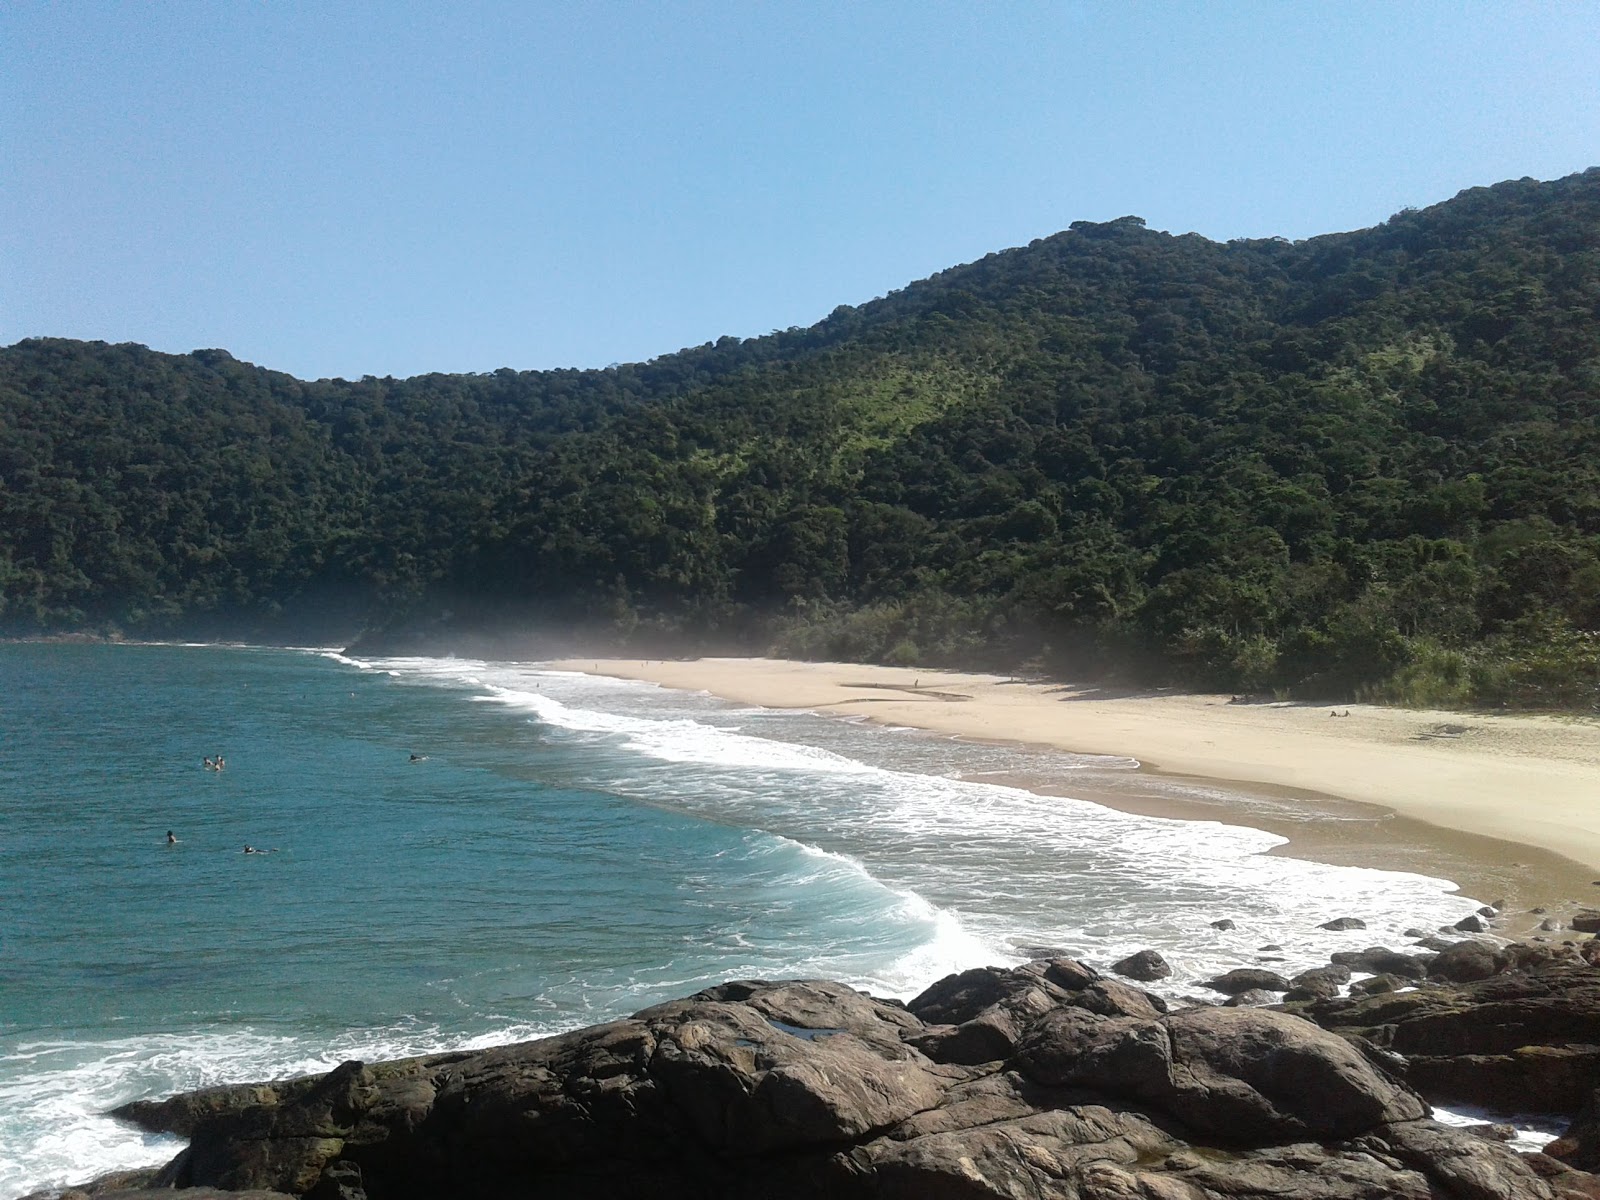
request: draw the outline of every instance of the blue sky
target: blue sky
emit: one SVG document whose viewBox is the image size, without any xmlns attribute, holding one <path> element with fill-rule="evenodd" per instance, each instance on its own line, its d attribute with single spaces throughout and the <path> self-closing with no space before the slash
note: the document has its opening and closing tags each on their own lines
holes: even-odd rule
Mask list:
<svg viewBox="0 0 1600 1200">
<path fill-rule="evenodd" d="M 1140 214 L 1155 228 L 1226 238 L 1346 231 L 1509 177 L 1555 178 L 1600 163 L 1600 4 L 567 3 L 8 3 L 0 8 L 0 345 L 34 334 L 139 342 L 170 352 L 210 346 L 305 378 L 579 366 L 645 359 L 727 334 L 750 336 L 814 321 L 944 268 L 1089 220 Z"/>
</svg>

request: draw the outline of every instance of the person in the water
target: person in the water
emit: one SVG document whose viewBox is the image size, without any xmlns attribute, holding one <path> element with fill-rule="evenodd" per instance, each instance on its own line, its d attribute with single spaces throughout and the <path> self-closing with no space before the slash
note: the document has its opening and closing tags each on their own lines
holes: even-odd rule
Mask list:
<svg viewBox="0 0 1600 1200">
<path fill-rule="evenodd" d="M 169 845 L 174 845 L 178 843 L 179 839 L 177 839 L 173 831 L 169 830 L 166 833 L 166 843 Z"/>
<path fill-rule="evenodd" d="M 243 854 L 269 854 L 277 851 L 277 848 L 265 849 L 259 849 L 249 845 L 245 845 L 243 849 Z"/>
</svg>

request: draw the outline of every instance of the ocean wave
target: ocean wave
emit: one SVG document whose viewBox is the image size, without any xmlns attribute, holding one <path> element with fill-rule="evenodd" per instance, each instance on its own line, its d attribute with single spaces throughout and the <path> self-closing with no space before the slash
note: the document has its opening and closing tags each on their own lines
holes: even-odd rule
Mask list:
<svg viewBox="0 0 1600 1200">
<path fill-rule="evenodd" d="M 108 1039 L 45 1039 L 22 1042 L 0 1055 L 0 1195 L 9 1196 L 36 1189 L 81 1182 L 110 1170 L 158 1165 L 170 1159 L 184 1143 L 175 1137 L 143 1133 L 104 1114 L 131 1099 L 160 1097 L 216 1084 L 282 1079 L 326 1071 L 350 1059 L 372 1061 L 489 1046 L 546 1036 L 580 1025 L 581 1021 L 551 1025 L 509 1021 L 467 1036 L 433 1025 L 403 1025 L 361 1030 L 327 1031 L 325 1035 L 277 1034 L 250 1027 Z"/>
<path fill-rule="evenodd" d="M 879 738 L 882 730 L 798 713 L 731 706 L 630 681 L 502 664 L 483 666 L 484 700 L 500 703 L 545 725 L 662 764 L 667 770 L 594 771 L 591 782 L 652 804 L 793 839 L 816 849 L 844 854 L 885 887 L 923 896 L 988 954 L 1019 942 L 1075 947 L 1102 963 L 1149 946 L 1162 950 L 1175 967 L 1174 990 L 1223 970 L 1268 958 L 1286 972 L 1323 964 L 1330 950 L 1403 940 L 1405 928 L 1449 925 L 1478 906 L 1446 879 L 1370 868 L 1325 865 L 1268 853 L 1286 842 L 1280 835 L 1238 824 L 1136 815 L 1072 797 L 1050 796 L 970 775 L 950 778 L 951 755 L 1004 760 L 997 773 L 1134 769 L 1137 761 L 1117 756 L 1047 755 L 972 743 L 915 759 L 938 742 Z M 1368 931 L 1335 935 L 1318 927 L 1330 917 L 1358 913 Z M 928 951 L 928 961 L 965 961 L 964 952 Z M 893 745 L 896 768 L 866 761 Z M 766 722 L 759 732 L 727 727 L 735 713 L 742 727 Z M 1232 931 L 1212 927 L 1223 916 L 1235 923 Z M 423 673 L 452 669 L 417 661 Z M 910 760 L 923 770 L 899 769 Z"/>
</svg>

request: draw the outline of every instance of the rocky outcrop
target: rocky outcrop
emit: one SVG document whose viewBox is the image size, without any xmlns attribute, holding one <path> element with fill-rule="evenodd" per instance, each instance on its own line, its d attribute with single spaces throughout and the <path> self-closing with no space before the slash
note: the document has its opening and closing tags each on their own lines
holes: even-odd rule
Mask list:
<svg viewBox="0 0 1600 1200">
<path fill-rule="evenodd" d="M 1201 986 L 1230 995 L 1235 995 L 1254 990 L 1280 993 L 1289 990 L 1290 982 L 1275 972 L 1260 968 L 1237 968 L 1217 977 L 1203 981 Z"/>
<path fill-rule="evenodd" d="M 1486 942 L 1475 940 L 1466 940 L 1446 946 L 1427 965 L 1427 978 L 1462 983 L 1489 978 L 1504 971 L 1512 964 L 1513 955 L 1510 951 Z"/>
<path fill-rule="evenodd" d="M 1423 958 L 1379 946 L 1373 946 L 1360 951 L 1336 952 L 1330 956 L 1333 964 L 1346 966 L 1354 970 L 1380 974 L 1388 974 L 1407 979 L 1420 980 L 1427 976 L 1427 964 Z"/>
<path fill-rule="evenodd" d="M 1159 953 L 1146 948 L 1111 965 L 1110 970 L 1115 973 L 1134 980 L 1144 982 L 1152 982 L 1172 975 L 1171 967 Z"/>
<path fill-rule="evenodd" d="M 1480 1105 L 1496 1110 L 1574 1114 L 1584 1108 L 1600 1075 L 1600 973 L 1571 948 L 1512 946 L 1484 957 L 1473 951 L 1445 951 L 1429 968 L 1450 977 L 1503 963 L 1507 968 L 1485 978 L 1456 983 L 1442 982 L 1416 990 L 1342 999 L 1325 999 L 1291 1007 L 1327 1029 L 1337 1031 L 1388 1056 L 1385 1061 L 1431 1101 Z"/>
<path fill-rule="evenodd" d="M 1290 986 L 1283 998 L 1287 1001 L 1327 999 L 1338 996 L 1341 990 L 1351 979 L 1352 973 L 1349 967 L 1335 964 L 1325 967 L 1312 969 L 1299 973 L 1289 981 Z"/>
<path fill-rule="evenodd" d="M 1344 931 L 1356 929 L 1367 929 L 1366 923 L 1359 918 L 1347 917 L 1338 918 L 1321 924 L 1319 928 L 1331 931 Z"/>
<path fill-rule="evenodd" d="M 376 1064 L 348 1063 L 323 1076 L 249 1088 L 218 1089 L 121 1111 L 149 1128 L 187 1131 L 192 1143 L 159 1177 L 163 1185 L 269 1190 L 314 1200 L 419 1200 L 441 1196 L 838 1198 L 1200 1200 L 1277 1195 L 1340 1200 L 1388 1197 L 1545 1200 L 1558 1194 L 1506 1147 L 1431 1122 L 1425 1101 L 1347 1039 L 1280 1011 L 1205 1006 L 1169 1013 L 1151 996 L 1066 958 L 952 975 L 906 1005 L 873 999 L 837 984 L 734 982 L 617 1021 L 553 1038 L 483 1051 Z"/>
</svg>

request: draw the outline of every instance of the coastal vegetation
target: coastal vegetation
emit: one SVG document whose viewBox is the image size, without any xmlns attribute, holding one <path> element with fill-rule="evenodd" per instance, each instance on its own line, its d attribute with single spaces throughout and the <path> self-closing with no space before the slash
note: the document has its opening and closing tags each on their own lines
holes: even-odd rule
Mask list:
<svg viewBox="0 0 1600 1200">
<path fill-rule="evenodd" d="M 303 381 L 208 350 L 173 356 L 138 347 L 35 337 L 0 351 L 0 632 L 30 636 L 77 632 L 170 636 L 446 638 L 463 629 L 569 628 L 613 647 L 773 649 L 792 656 L 1042 670 L 1233 690 L 1430 704 L 1584 708 L 1600 703 L 1600 168 L 1553 182 L 1507 181 L 1351 234 L 1228 242 L 1151 231 L 1136 217 L 1086 224 L 946 272 L 804 328 L 711 342 L 643 363 L 579 370 Z"/>
</svg>

